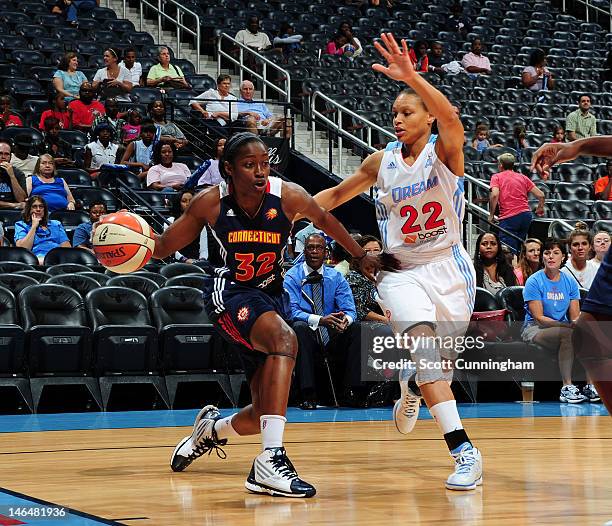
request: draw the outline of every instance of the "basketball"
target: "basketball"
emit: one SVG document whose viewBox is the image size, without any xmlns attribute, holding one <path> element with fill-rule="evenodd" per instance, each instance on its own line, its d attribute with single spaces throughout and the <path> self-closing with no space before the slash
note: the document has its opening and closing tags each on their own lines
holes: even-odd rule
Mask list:
<svg viewBox="0 0 612 526">
<path fill-rule="evenodd" d="M 138 215 L 127 212 L 118 212 L 107 215 L 98 223 L 92 238 L 94 252 L 100 263 L 107 269 L 120 274 L 133 272 L 142 268 L 151 259 L 155 246 L 154 234 L 150 226 Z"/>
</svg>

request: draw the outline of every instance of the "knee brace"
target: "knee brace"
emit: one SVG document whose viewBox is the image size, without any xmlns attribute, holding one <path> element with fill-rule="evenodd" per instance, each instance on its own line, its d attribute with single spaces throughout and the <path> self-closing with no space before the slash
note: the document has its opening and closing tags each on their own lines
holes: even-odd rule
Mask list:
<svg viewBox="0 0 612 526">
<path fill-rule="evenodd" d="M 432 383 L 438 381 L 452 382 L 453 370 L 452 364 L 454 360 L 450 358 L 444 358 L 435 342 L 435 339 L 429 338 L 424 342 L 419 342 L 412 351 L 411 359 L 416 363 L 416 383 L 419 387 L 425 384 Z"/>
</svg>

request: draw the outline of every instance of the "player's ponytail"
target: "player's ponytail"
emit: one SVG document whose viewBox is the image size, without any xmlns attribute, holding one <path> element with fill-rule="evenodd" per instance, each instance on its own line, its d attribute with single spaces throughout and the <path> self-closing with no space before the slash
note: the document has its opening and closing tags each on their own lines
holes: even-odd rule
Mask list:
<svg viewBox="0 0 612 526">
<path fill-rule="evenodd" d="M 220 174 L 225 181 L 228 181 L 229 177 L 225 169 L 225 163 L 233 164 L 240 149 L 244 146 L 253 142 L 258 142 L 264 145 L 263 141 L 255 134 L 248 132 L 242 132 L 232 135 L 226 142 L 222 156 L 219 162 L 219 170 Z"/>
</svg>

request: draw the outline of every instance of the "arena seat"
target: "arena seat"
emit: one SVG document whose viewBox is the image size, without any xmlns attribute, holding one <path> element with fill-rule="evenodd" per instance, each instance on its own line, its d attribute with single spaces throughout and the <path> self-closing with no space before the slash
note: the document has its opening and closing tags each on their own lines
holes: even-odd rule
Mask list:
<svg viewBox="0 0 612 526">
<path fill-rule="evenodd" d="M 91 271 L 87 272 L 79 272 L 78 275 L 92 278 L 93 279 L 101 286 L 105 286 L 109 279 L 109 276 L 106 275 L 99 272 L 96 272 Z"/>
<path fill-rule="evenodd" d="M 485 289 L 480 287 L 476 287 L 476 292 L 474 308 L 474 312 L 483 312 L 496 310 L 500 310 L 502 307 L 499 302 L 495 295 Z"/>
<path fill-rule="evenodd" d="M 137 291 L 143 294 L 146 298 L 150 298 L 152 294 L 161 287 L 154 281 L 141 275 L 132 274 L 130 275 L 120 275 L 112 277 L 109 280 L 106 285 L 109 286 L 123 287 Z"/>
<path fill-rule="evenodd" d="M 27 270 L 19 270 L 14 273 L 26 275 L 34 279 L 39 283 L 43 283 L 47 281 L 51 276 L 45 272 L 38 270 Z"/>
<path fill-rule="evenodd" d="M 16 273 L 26 271 L 35 271 L 34 267 L 26 263 L 21 262 L 17 261 L 2 261 L 0 264 L 0 273 Z"/>
<path fill-rule="evenodd" d="M 82 298 L 78 292 L 66 286 L 55 284 L 40 284 L 25 288 L 19 295 L 19 308 L 26 336 L 26 344 L 29 350 L 28 364 L 34 409 L 37 409 L 44 387 L 48 385 L 59 385 L 78 384 L 86 386 L 92 396 L 101 408 L 99 387 L 92 375 L 93 357 L 91 343 L 91 331 L 87 324 L 87 318 Z"/>
<path fill-rule="evenodd" d="M 556 218 L 574 221 L 581 220 L 583 221 L 592 219 L 592 208 L 591 206 L 592 202 L 568 201 L 558 200 L 550 204 Z"/>
<path fill-rule="evenodd" d="M 599 220 L 595 221 L 592 227 L 592 231 L 595 232 L 602 231 L 606 231 L 612 233 L 612 219 L 610 220 Z"/>
<path fill-rule="evenodd" d="M 173 263 L 163 266 L 160 270 L 160 274 L 166 278 L 166 279 L 181 275 L 188 274 L 205 274 L 204 270 L 199 266 L 188 263 L 180 263 Z"/>
<path fill-rule="evenodd" d="M 113 212 L 119 210 L 120 206 L 119 200 L 107 189 L 90 187 L 76 187 L 71 190 L 74 198 L 81 204 L 82 208 L 87 209 L 90 207 L 93 202 L 102 200 L 105 203 L 108 211 Z"/>
<path fill-rule="evenodd" d="M 54 276 L 62 274 L 70 274 L 75 273 L 86 272 L 91 271 L 91 268 L 85 265 L 74 263 L 60 263 L 52 265 L 47 268 L 47 272 L 48 276 Z"/>
<path fill-rule="evenodd" d="M 179 286 L 195 288 L 201 290 L 203 289 L 205 283 L 208 279 L 208 275 L 199 273 L 197 274 L 191 274 L 177 275 L 168 279 L 164 286 L 166 287 L 175 286 Z"/>
<path fill-rule="evenodd" d="M 596 201 L 594 204 L 594 210 L 595 218 L 599 220 L 612 220 L 612 201 Z"/>
<path fill-rule="evenodd" d="M 559 199 L 570 200 L 574 199 L 583 201 L 588 200 L 592 200 L 592 188 L 590 185 L 581 183 L 572 183 L 560 182 L 555 185 L 555 193 L 557 194 Z"/>
<path fill-rule="evenodd" d="M 90 291 L 100 287 L 100 284 L 93 278 L 82 274 L 70 273 L 58 274 L 53 276 L 47 280 L 46 284 L 56 284 L 70 287 L 76 291 L 84 298 Z"/>
<path fill-rule="evenodd" d="M 14 293 L 3 286 L 0 286 L 0 387 L 14 387 L 27 405 L 33 411 L 32 397 L 29 383 L 26 377 L 27 371 L 25 349 L 25 335 L 23 329 L 19 326 L 18 311 Z M 2 279 L 5 276 L 0 276 L 0 284 L 4 285 Z"/>
<path fill-rule="evenodd" d="M 229 400 L 235 405 L 229 375 L 215 371 L 213 361 L 213 343 L 216 337 L 215 329 L 209 321 L 204 308 L 204 299 L 200 290 L 188 287 L 174 286 L 161 288 L 153 294 L 150 300 L 152 316 L 160 336 L 160 354 L 163 365 L 171 406 L 173 405 L 179 383 L 212 381 L 218 383 Z"/>
<path fill-rule="evenodd" d="M 28 286 L 40 283 L 32 277 L 18 273 L 0 272 L 0 286 L 9 290 L 17 297 L 21 291 Z"/>
<path fill-rule="evenodd" d="M 88 251 L 80 248 L 64 247 L 56 247 L 47 253 L 44 260 L 44 265 L 53 266 L 58 266 L 64 264 L 69 264 L 78 265 L 81 269 L 77 271 L 89 271 L 91 270 L 90 266 L 100 265 L 95 255 Z"/>
<path fill-rule="evenodd" d="M 99 377 L 103 408 L 107 409 L 113 385 L 124 383 L 152 385 L 168 408 L 169 403 L 165 384 L 159 374 L 158 349 L 158 338 L 157 331 L 151 324 L 146 298 L 139 292 L 121 287 L 105 287 L 95 289 L 87 295 L 85 300 L 87 311 L 93 328 L 93 346 L 96 359 L 95 368 Z"/>
<path fill-rule="evenodd" d="M 25 248 L 21 247 L 16 247 L 0 246 L 0 262 L 11 262 L 15 263 L 17 262 L 25 264 L 29 267 L 20 268 L 20 270 L 33 269 L 32 265 L 38 265 L 38 259 L 32 252 Z M 3 267 L 3 272 L 12 272 L 7 267 Z"/>
</svg>

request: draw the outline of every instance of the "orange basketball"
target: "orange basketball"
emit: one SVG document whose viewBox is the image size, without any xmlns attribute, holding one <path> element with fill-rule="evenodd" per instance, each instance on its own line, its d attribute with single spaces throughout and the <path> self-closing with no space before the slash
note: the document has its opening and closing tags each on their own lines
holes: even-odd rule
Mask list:
<svg viewBox="0 0 612 526">
<path fill-rule="evenodd" d="M 151 259 L 155 246 L 154 233 L 149 225 L 142 218 L 135 214 L 127 212 L 117 212 L 105 216 L 97 225 L 92 238 L 94 252 L 100 263 L 109 270 L 120 274 L 133 272 L 143 267 Z"/>
</svg>

